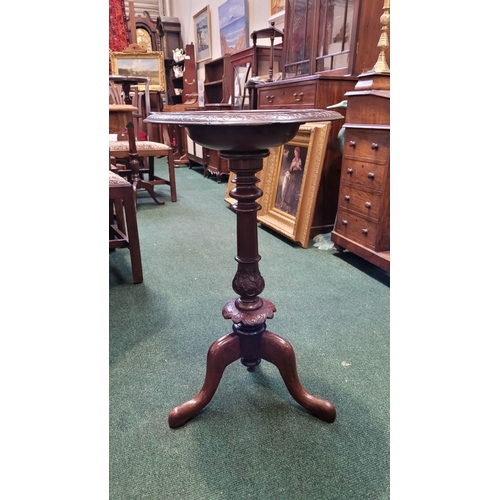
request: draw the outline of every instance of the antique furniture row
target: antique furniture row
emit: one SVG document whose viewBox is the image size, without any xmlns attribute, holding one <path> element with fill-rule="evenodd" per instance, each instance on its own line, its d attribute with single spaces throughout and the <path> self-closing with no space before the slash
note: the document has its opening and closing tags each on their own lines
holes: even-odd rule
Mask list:
<svg viewBox="0 0 500 500">
<path fill-rule="evenodd" d="M 349 97 L 352 114 L 356 112 L 358 98 L 352 93 L 358 83 L 358 76 L 373 67 L 379 53 L 380 15 L 387 2 L 383 0 L 286 0 L 284 33 L 271 27 L 252 33 L 252 46 L 235 54 L 230 54 L 205 62 L 204 103 L 196 103 L 197 110 L 246 109 L 324 109 Z M 361 184 L 353 177 L 347 179 L 337 138 L 343 123 L 334 121 L 331 128 L 315 205 L 309 238 L 335 230 L 331 239 L 343 237 L 356 242 L 364 249 L 362 255 L 381 254 L 375 258 L 369 258 L 377 264 L 385 262 L 388 251 L 389 230 L 388 215 L 388 162 L 383 189 L 373 188 L 381 202 L 380 216 L 373 216 L 379 209 L 371 210 L 366 220 L 375 223 L 378 229 L 369 229 L 369 237 L 353 238 L 353 220 L 340 228 L 341 221 L 349 220 L 345 216 L 356 211 L 352 202 L 347 207 L 345 199 L 347 186 L 360 185 L 368 192 L 370 184 Z M 354 135 L 354 142 L 359 142 L 362 131 L 383 135 L 385 141 L 379 140 L 381 150 L 370 150 L 372 156 L 364 156 L 364 151 L 346 146 L 344 161 L 368 160 L 378 165 L 385 149 L 389 158 L 389 114 L 384 111 L 389 100 L 388 96 L 371 94 L 371 101 L 367 104 L 375 114 L 379 105 L 385 123 L 377 123 L 367 117 L 364 122 L 345 122 L 346 137 Z M 190 166 L 201 165 L 206 176 L 213 174 L 219 183 L 222 175 L 229 175 L 228 163 L 217 152 L 192 142 L 178 127 L 169 125 L 176 158 L 184 158 Z M 173 79 L 174 88 L 180 90 L 172 100 L 185 104 L 190 95 L 197 94 L 196 67 L 191 46 L 187 45 L 184 52 L 189 57 L 183 61 L 183 75 Z M 281 43 L 267 47 L 259 47 L 256 42 L 261 37 L 269 36 Z M 354 250 L 356 244 L 344 241 L 344 246 L 339 242 L 336 247 Z M 250 82 L 250 97 L 245 86 Z M 389 59 L 389 50 L 384 54 Z"/>
<path fill-rule="evenodd" d="M 379 52 L 376 44 L 380 34 L 379 20 L 384 0 L 369 1 L 365 0 L 344 1 L 322 0 L 287 0 L 283 43 L 273 49 L 282 79 L 260 79 L 255 86 L 254 105 L 250 102 L 248 107 L 265 110 L 280 109 L 324 109 L 345 99 L 346 93 L 353 91 L 358 81 L 358 75 L 373 66 Z M 343 124 L 337 121 L 332 124 L 318 191 L 309 238 L 332 231 L 336 220 L 339 197 L 342 157 L 338 144 L 337 137 Z M 234 97 L 234 75 L 241 75 L 241 66 L 256 65 L 255 58 L 259 59 L 258 67 L 264 59 L 269 60 L 269 53 L 260 53 L 254 39 L 253 48 L 217 59 L 205 65 L 205 89 L 206 109 L 215 104 L 220 105 L 231 101 L 234 107 L 240 104 Z M 191 161 L 204 165 L 205 170 L 216 174 L 219 181 L 221 174 L 228 173 L 227 164 L 221 163 L 217 154 L 201 150 L 201 156 L 192 153 L 188 155 Z"/>
</svg>

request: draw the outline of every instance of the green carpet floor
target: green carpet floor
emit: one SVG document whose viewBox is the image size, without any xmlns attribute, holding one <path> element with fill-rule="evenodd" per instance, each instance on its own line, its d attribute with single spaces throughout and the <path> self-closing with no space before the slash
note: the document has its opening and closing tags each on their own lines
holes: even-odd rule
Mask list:
<svg viewBox="0 0 500 500">
<path fill-rule="evenodd" d="M 200 170 L 181 167 L 176 169 L 178 202 L 170 203 L 169 188 L 161 185 L 155 189 L 166 204 L 158 207 L 146 193 L 138 193 L 138 219 L 145 282 L 132 285 L 128 250 L 120 249 L 110 255 L 109 324 L 109 498 L 163 500 L 264 499 L 268 500 L 389 499 L 389 333 L 390 291 L 388 274 L 354 255 L 315 248 L 304 249 L 262 226 L 258 229 L 260 261 L 259 267 L 267 285 L 261 296 L 272 301 L 278 310 L 267 324 L 269 330 L 289 340 L 295 351 L 299 376 L 306 391 L 331 401 L 337 408 L 337 421 L 328 425 L 306 412 L 289 394 L 276 367 L 264 360 L 253 374 L 237 361 L 227 368 L 214 398 L 200 414 L 179 429 L 170 429 L 166 418 L 171 408 L 195 396 L 204 381 L 206 354 L 213 341 L 231 331 L 231 323 L 220 314 L 225 303 L 237 297 L 230 284 L 236 271 L 235 215 L 224 200 L 227 183 L 204 178 Z M 166 161 L 157 161 L 157 173 L 166 175 Z"/>
</svg>

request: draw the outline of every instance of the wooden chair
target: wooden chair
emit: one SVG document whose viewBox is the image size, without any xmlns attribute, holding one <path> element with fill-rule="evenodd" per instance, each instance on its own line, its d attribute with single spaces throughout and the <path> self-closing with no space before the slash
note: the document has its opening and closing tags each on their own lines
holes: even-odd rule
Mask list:
<svg viewBox="0 0 500 500">
<path fill-rule="evenodd" d="M 109 172 L 109 248 L 111 252 L 117 248 L 129 248 L 132 272 L 132 279 L 134 284 L 143 283 L 143 276 L 139 237 L 136 213 L 136 209 L 133 185 L 122 177 L 110 169 Z"/>
<path fill-rule="evenodd" d="M 133 115 L 135 123 L 137 155 L 140 163 L 140 179 L 136 179 L 135 189 L 145 189 L 157 204 L 161 205 L 165 202 L 158 199 L 154 190 L 155 185 L 168 185 L 170 189 L 171 201 L 176 203 L 177 199 L 175 176 L 175 167 L 172 148 L 164 138 L 165 143 L 156 142 L 148 140 L 149 136 L 150 124 L 146 129 L 146 140 L 141 140 L 138 132 L 142 130 L 143 102 L 144 97 L 146 117 L 151 113 L 149 89 L 149 77 L 126 77 L 110 75 L 110 99 L 115 104 L 131 104 L 138 108 L 138 113 Z M 125 175 L 132 184 L 131 170 L 128 164 L 129 152 L 129 142 L 126 135 L 121 140 L 109 141 L 109 147 L 110 155 L 125 161 L 125 168 L 120 171 L 120 175 Z M 167 157 L 169 172 L 169 179 L 165 179 L 156 175 L 154 171 L 154 158 Z M 131 81 L 137 83 L 144 83 L 144 92 L 139 92 L 138 85 L 130 85 Z M 165 137 L 166 129 L 162 127 L 162 136 Z M 120 83 L 123 89 L 119 89 L 115 82 Z M 124 85 L 125 81 L 129 85 Z"/>
</svg>

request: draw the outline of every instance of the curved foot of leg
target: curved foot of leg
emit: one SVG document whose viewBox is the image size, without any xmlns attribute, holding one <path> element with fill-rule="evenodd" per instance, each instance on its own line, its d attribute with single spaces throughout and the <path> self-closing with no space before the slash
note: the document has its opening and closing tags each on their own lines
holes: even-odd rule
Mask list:
<svg viewBox="0 0 500 500">
<path fill-rule="evenodd" d="M 333 404 L 326 400 L 312 395 L 305 390 L 301 384 L 297 373 L 295 353 L 290 343 L 281 337 L 266 330 L 262 336 L 261 347 L 261 358 L 273 363 L 278 368 L 288 390 L 293 398 L 302 406 L 307 410 L 320 419 L 329 423 L 334 422 L 336 417 L 336 410 Z"/>
<path fill-rule="evenodd" d="M 157 196 L 152 185 L 146 182 L 139 181 L 137 185 L 137 188 L 145 189 L 150 195 L 157 205 L 164 205 L 165 203 L 164 201 L 160 201 L 157 197 Z"/>
<path fill-rule="evenodd" d="M 240 357 L 240 351 L 239 340 L 236 334 L 230 333 L 215 341 L 211 346 L 207 355 L 207 363 L 205 381 L 199 393 L 190 400 L 175 407 L 169 412 L 168 421 L 170 427 L 175 428 L 183 425 L 197 414 L 210 402 L 214 395 L 222 377 L 225 368 Z"/>
</svg>

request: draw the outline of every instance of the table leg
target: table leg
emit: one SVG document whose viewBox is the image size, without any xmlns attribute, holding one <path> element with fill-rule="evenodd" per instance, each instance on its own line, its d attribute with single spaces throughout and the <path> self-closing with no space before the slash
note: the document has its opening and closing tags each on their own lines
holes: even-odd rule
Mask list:
<svg viewBox="0 0 500 500">
<path fill-rule="evenodd" d="M 333 404 L 326 400 L 312 395 L 305 390 L 301 384 L 298 376 L 294 351 L 290 343 L 281 337 L 269 331 L 265 331 L 262 338 L 261 349 L 261 355 L 263 359 L 272 363 L 278 368 L 288 390 L 294 399 L 302 406 L 320 419 L 329 423 L 334 422 L 336 417 L 336 410 Z"/>
<path fill-rule="evenodd" d="M 233 332 L 214 342 L 208 351 L 205 381 L 201 390 L 194 398 L 172 409 L 169 415 L 169 427 L 180 427 L 202 410 L 213 398 L 226 367 L 239 358 L 249 371 L 253 371 L 263 358 L 277 366 L 288 390 L 296 401 L 318 418 L 327 422 L 333 422 L 336 417 L 335 407 L 328 401 L 310 394 L 301 385 L 297 372 L 295 355 L 291 344 L 284 339 L 266 330 L 266 320 L 272 318 L 276 309 L 273 303 L 259 296 L 266 285 L 258 267 L 260 257 L 258 253 L 257 212 L 261 207 L 256 201 L 263 193 L 256 185 L 258 181 L 256 173 L 262 169 L 262 159 L 269 155 L 268 149 L 263 151 L 233 153 L 221 151 L 221 157 L 229 160 L 229 170 L 236 174 L 235 181 L 236 187 L 231 190 L 231 196 L 238 201 L 232 206 L 236 214 L 237 254 L 235 258 L 239 266 L 232 282 L 234 292 L 240 294 L 238 298 L 227 303 L 222 310 L 224 318 L 233 320 Z"/>
</svg>

